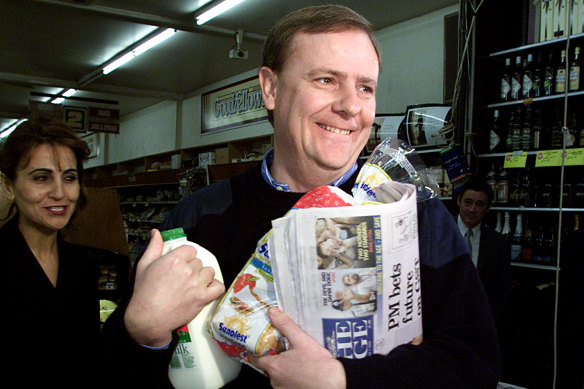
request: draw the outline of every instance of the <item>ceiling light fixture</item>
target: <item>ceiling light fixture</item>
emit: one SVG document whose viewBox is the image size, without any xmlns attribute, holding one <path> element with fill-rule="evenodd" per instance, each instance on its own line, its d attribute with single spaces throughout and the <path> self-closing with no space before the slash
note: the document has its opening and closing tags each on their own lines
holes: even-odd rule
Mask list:
<svg viewBox="0 0 584 389">
<path fill-rule="evenodd" d="M 112 61 L 107 63 L 102 67 L 102 71 L 103 75 L 109 74 L 114 70 L 128 62 L 134 58 L 169 38 L 171 36 L 175 34 L 176 30 L 171 28 L 168 28 L 157 34 L 143 43 L 119 57 Z"/>
<path fill-rule="evenodd" d="M 230 9 L 235 6 L 244 1 L 245 0 L 226 0 L 217 4 L 211 8 L 201 14 L 196 16 L 196 21 L 197 25 L 201 25 Z"/>
<path fill-rule="evenodd" d="M 7 127 L 4 130 L 0 131 L 0 139 L 8 137 L 21 123 L 27 120 L 28 119 L 17 119 Z"/>
</svg>

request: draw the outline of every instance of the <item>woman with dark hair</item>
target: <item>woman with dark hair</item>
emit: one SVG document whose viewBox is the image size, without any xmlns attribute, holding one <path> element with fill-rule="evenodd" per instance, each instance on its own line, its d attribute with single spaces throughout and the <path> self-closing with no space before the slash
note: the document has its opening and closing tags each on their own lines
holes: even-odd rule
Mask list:
<svg viewBox="0 0 584 389">
<path fill-rule="evenodd" d="M 188 246 L 180 247 L 162 256 L 162 239 L 158 231 L 153 230 L 151 241 L 135 273 L 136 282 L 118 334 L 102 334 L 100 329 L 97 267 L 95 249 L 71 244 L 62 239 L 60 232 L 70 221 L 76 209 L 86 201 L 82 188 L 83 164 L 89 151 L 86 143 L 79 139 L 64 123 L 40 119 L 21 123 L 6 140 L 0 153 L 1 185 L 12 204 L 9 213 L 0 217 L 9 218 L 14 208 L 17 212 L 0 230 L 0 245 L 4 267 L 3 292 L 6 335 L 3 345 L 10 353 L 4 367 L 11 377 L 21 380 L 23 386 L 34 387 L 49 383 L 62 388 L 125 387 L 162 387 L 168 384 L 168 367 L 177 338 L 171 331 L 184 325 L 208 303 L 223 294 L 224 286 L 214 279 L 214 271 L 196 258 L 196 250 Z M 107 377 L 107 383 L 100 381 L 99 377 Z"/>
<path fill-rule="evenodd" d="M 70 221 L 75 211 L 86 200 L 82 190 L 83 162 L 89 151 L 86 143 L 80 140 L 64 123 L 42 120 L 24 122 L 7 138 L 0 155 L 0 164 L 2 187 L 12 204 L 9 213 L 0 217 L 7 218 L 16 210 L 16 214 L 0 229 L 0 246 L 3 252 L 4 278 L 4 312 L 9 318 L 6 322 L 10 355 L 7 370 L 13 378 L 19 376 L 29 383 L 38 379 L 44 382 L 59 383 L 66 387 L 79 382 L 80 373 L 92 373 L 99 366 L 100 352 L 99 302 L 96 284 L 96 264 L 90 262 L 89 249 L 64 242 L 59 233 Z"/>
</svg>

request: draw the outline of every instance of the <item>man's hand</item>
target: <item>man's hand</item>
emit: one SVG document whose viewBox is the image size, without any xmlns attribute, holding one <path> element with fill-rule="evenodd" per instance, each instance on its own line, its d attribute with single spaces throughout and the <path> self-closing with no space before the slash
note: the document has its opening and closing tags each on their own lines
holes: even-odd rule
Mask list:
<svg viewBox="0 0 584 389">
<path fill-rule="evenodd" d="M 126 327 L 129 333 L 138 343 L 154 347 L 166 345 L 172 337 L 172 331 L 191 321 L 202 309 L 206 304 L 214 300 L 226 291 L 224 285 L 215 279 L 215 273 L 212 267 L 203 267 L 202 263 L 196 256 L 196 248 L 187 245 L 179 247 L 162 256 L 163 241 L 159 231 L 153 229 L 150 243 L 137 265 L 134 291 L 124 317 Z"/>
<path fill-rule="evenodd" d="M 270 309 L 269 316 L 273 326 L 277 329 L 286 337 L 290 344 L 289 350 L 276 355 L 261 357 L 250 357 L 251 362 L 258 368 L 262 370 L 270 377 L 271 385 L 275 388 L 346 388 L 346 379 L 344 369 L 341 363 L 332 357 L 331 353 L 304 332 L 282 311 L 275 307 Z"/>
</svg>

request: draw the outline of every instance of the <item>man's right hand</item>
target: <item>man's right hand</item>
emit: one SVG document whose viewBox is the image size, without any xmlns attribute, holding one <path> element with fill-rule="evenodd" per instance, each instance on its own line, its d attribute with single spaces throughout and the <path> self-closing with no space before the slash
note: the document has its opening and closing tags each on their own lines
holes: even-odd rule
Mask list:
<svg viewBox="0 0 584 389">
<path fill-rule="evenodd" d="M 150 242 L 144 254 L 137 264 L 134 291 L 124 316 L 125 324 L 128 332 L 138 343 L 154 347 L 159 347 L 168 344 L 172 336 L 172 331 L 188 323 L 202 310 L 205 305 L 221 296 L 225 290 L 224 285 L 214 278 L 215 273 L 212 267 L 203 267 L 201 260 L 196 257 L 196 248 L 187 245 L 179 247 L 162 256 L 163 241 L 159 230 L 153 230 Z"/>
</svg>

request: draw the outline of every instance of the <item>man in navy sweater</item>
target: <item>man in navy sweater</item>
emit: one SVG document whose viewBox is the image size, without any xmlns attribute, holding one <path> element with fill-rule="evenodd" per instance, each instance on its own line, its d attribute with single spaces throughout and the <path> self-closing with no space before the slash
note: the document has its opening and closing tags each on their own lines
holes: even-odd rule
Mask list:
<svg viewBox="0 0 584 389">
<path fill-rule="evenodd" d="M 372 25 L 360 15 L 345 7 L 331 5 L 310 7 L 293 12 L 274 26 L 266 40 L 263 63 L 259 76 L 264 102 L 274 129 L 274 148 L 267 153 L 262 164 L 230 179 L 201 189 L 178 205 L 164 223 L 162 229 L 183 226 L 189 239 L 210 250 L 218 258 L 226 286 L 230 285 L 248 260 L 260 238 L 271 229 L 271 221 L 284 215 L 303 194 L 318 186 L 334 185 L 350 193 L 361 165 L 357 158 L 368 139 L 375 116 L 377 83 L 381 60 Z M 407 344 L 397 347 L 387 355 L 374 355 L 361 359 L 333 358 L 330 352 L 305 333 L 283 311 L 273 308 L 269 312 L 272 323 L 289 341 L 291 348 L 279 354 L 254 359 L 254 363 L 266 376 L 245 365 L 239 377 L 227 386 L 234 387 L 347 388 L 363 387 L 416 388 L 496 388 L 500 359 L 494 323 L 487 300 L 468 252 L 456 225 L 443 205 L 436 198 L 418 204 L 424 339 L 420 345 Z"/>
</svg>

